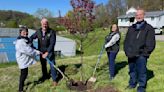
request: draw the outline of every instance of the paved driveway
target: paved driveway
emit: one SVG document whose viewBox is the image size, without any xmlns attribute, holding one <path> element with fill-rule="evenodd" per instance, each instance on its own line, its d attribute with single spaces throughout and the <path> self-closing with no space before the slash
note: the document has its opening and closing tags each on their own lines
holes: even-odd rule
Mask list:
<svg viewBox="0 0 164 92">
<path fill-rule="evenodd" d="M 164 41 L 164 35 L 156 35 L 155 38 L 156 36 L 156 40 L 163 41 Z"/>
</svg>

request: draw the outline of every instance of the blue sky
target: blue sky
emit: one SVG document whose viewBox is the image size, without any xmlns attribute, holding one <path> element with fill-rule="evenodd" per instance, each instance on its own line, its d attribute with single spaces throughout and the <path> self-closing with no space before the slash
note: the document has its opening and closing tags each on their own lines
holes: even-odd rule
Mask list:
<svg viewBox="0 0 164 92">
<path fill-rule="evenodd" d="M 54 16 L 58 16 L 58 11 L 60 10 L 63 16 L 68 10 L 70 10 L 73 8 L 70 5 L 70 0 L 0 0 L 0 10 L 14 10 L 24 12 L 31 14 L 34 14 L 38 8 L 45 8 L 49 10 L 53 13 Z M 95 1 L 96 5 L 102 3 L 106 4 L 109 1 L 107 0 L 92 0 Z"/>
</svg>

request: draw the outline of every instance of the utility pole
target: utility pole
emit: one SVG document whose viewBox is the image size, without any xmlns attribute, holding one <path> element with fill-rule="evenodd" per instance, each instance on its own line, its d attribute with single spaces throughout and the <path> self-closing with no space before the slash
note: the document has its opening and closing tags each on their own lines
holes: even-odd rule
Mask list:
<svg viewBox="0 0 164 92">
<path fill-rule="evenodd" d="M 164 10 L 164 0 L 162 0 L 162 10 Z"/>
</svg>

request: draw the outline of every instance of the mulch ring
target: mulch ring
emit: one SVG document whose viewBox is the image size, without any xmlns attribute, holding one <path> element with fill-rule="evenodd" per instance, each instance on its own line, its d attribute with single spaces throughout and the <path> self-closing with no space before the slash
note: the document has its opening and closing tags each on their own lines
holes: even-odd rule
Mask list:
<svg viewBox="0 0 164 92">
<path fill-rule="evenodd" d="M 76 90 L 78 92 L 120 92 L 116 90 L 118 89 L 116 89 L 112 86 L 108 86 L 95 89 L 93 89 L 93 87 L 94 83 L 85 81 L 86 82 L 82 81 L 75 81 L 71 79 L 67 84 L 67 87 L 71 90 Z"/>
</svg>

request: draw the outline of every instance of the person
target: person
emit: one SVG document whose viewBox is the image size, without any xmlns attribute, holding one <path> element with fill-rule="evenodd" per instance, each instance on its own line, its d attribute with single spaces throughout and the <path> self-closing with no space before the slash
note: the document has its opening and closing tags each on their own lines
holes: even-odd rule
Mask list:
<svg viewBox="0 0 164 92">
<path fill-rule="evenodd" d="M 118 26 L 115 24 L 114 23 L 111 27 L 110 31 L 111 30 L 110 34 L 109 32 L 109 35 L 106 36 L 106 42 L 105 46 L 108 58 L 109 64 L 110 79 L 111 80 L 114 78 L 115 74 L 115 59 L 119 50 L 120 39 L 120 35 Z"/>
<path fill-rule="evenodd" d="M 49 78 L 49 76 L 47 70 L 47 65 L 46 58 L 50 59 L 50 60 L 54 65 L 50 64 L 51 75 L 53 80 L 53 86 L 57 86 L 57 80 L 56 82 L 57 74 L 55 67 L 54 69 L 55 62 L 54 48 L 56 41 L 56 35 L 55 31 L 50 28 L 49 27 L 48 20 L 45 18 L 44 17 L 41 21 L 41 28 L 38 30 L 32 35 L 31 34 L 30 40 L 32 43 L 33 39 L 38 39 L 38 49 L 43 53 L 41 57 L 40 55 L 40 59 L 42 68 L 42 77 L 38 80 L 42 82 Z"/>
<path fill-rule="evenodd" d="M 128 57 L 129 73 L 130 78 L 128 87 L 127 87 L 128 89 L 135 88 L 138 82 L 139 86 L 137 88 L 137 92 L 145 92 L 146 87 L 147 83 L 147 60 L 154 49 L 155 47 L 155 32 L 152 26 L 145 21 L 144 18 L 145 13 L 143 9 L 138 9 L 136 13 L 135 18 L 137 22 L 128 28 L 128 31 L 125 38 L 124 45 L 124 50 L 127 57 Z"/>
<path fill-rule="evenodd" d="M 31 65 L 36 63 L 35 56 L 39 55 L 40 53 L 41 55 L 41 52 L 37 50 L 32 48 L 29 41 L 28 34 L 28 29 L 25 27 L 21 27 L 19 31 L 20 31 L 19 35 L 20 36 L 16 38 L 18 39 L 14 42 L 16 51 L 16 58 L 18 65 L 20 69 L 20 73 L 19 88 L 19 92 L 23 92 L 24 82 L 26 80 L 28 73 L 28 67 Z"/>
</svg>

